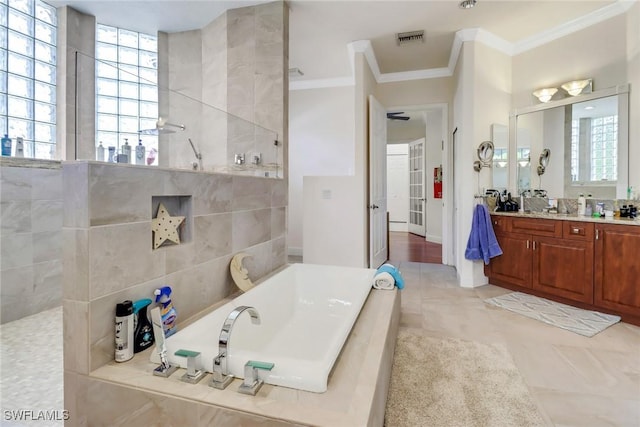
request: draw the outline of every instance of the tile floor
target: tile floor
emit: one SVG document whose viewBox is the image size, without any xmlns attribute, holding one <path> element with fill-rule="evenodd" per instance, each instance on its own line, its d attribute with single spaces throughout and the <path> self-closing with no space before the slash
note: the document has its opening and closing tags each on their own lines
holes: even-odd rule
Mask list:
<svg viewBox="0 0 640 427">
<path fill-rule="evenodd" d="M 548 426 L 607 426 L 640 427 L 640 328 L 624 323 L 617 324 L 589 339 L 486 304 L 482 300 L 510 291 L 490 285 L 473 289 L 464 289 L 456 286 L 455 269 L 443 265 L 400 262 L 400 268 L 407 284 L 402 295 L 401 327 L 432 337 L 452 337 L 486 343 L 502 343 L 508 348 Z M 54 309 L 0 326 L 1 354 L 1 426 L 33 426 L 63 425 L 61 422 L 15 422 L 6 419 L 5 410 L 16 409 L 51 410 L 62 409 L 62 374 L 61 309 Z"/>
</svg>

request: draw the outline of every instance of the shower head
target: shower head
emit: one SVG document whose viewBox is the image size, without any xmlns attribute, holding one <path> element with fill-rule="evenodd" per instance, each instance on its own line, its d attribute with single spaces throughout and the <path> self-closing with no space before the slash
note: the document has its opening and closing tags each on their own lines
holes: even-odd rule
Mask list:
<svg viewBox="0 0 640 427">
<path fill-rule="evenodd" d="M 171 134 L 177 132 L 173 128 L 183 131 L 187 128 L 182 124 L 176 124 L 168 122 L 160 116 L 156 122 L 155 128 L 142 130 L 139 131 L 140 134 L 149 135 Z"/>
</svg>

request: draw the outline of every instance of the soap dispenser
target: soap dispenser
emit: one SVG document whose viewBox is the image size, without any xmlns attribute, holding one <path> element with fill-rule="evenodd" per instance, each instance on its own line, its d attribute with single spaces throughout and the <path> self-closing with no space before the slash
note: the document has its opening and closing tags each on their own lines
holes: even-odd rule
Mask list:
<svg viewBox="0 0 640 427">
<path fill-rule="evenodd" d="M 585 216 L 586 212 L 586 200 L 584 196 L 585 195 L 581 193 L 578 198 L 578 215 L 583 216 Z"/>
</svg>

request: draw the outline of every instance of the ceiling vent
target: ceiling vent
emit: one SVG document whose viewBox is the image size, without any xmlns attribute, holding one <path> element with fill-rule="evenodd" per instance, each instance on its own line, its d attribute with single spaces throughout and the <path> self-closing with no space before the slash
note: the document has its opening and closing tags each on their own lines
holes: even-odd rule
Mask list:
<svg viewBox="0 0 640 427">
<path fill-rule="evenodd" d="M 413 43 L 424 42 L 424 30 L 418 30 L 420 31 L 415 31 L 400 33 L 397 34 L 397 44 L 400 46 Z"/>
</svg>

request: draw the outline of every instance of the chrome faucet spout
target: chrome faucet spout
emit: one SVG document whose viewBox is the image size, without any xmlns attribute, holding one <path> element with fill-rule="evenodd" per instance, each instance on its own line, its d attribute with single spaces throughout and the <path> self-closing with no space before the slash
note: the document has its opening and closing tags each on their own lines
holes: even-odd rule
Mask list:
<svg viewBox="0 0 640 427">
<path fill-rule="evenodd" d="M 231 333 L 234 325 L 238 317 L 245 311 L 247 311 L 253 324 L 257 325 L 261 323 L 260 315 L 254 307 L 246 306 L 238 306 L 229 314 L 225 320 L 219 335 L 219 352 L 213 361 L 213 371 L 214 376 L 213 381 L 215 383 L 222 383 L 228 375 L 227 360 L 227 352 L 230 342 Z"/>
</svg>

